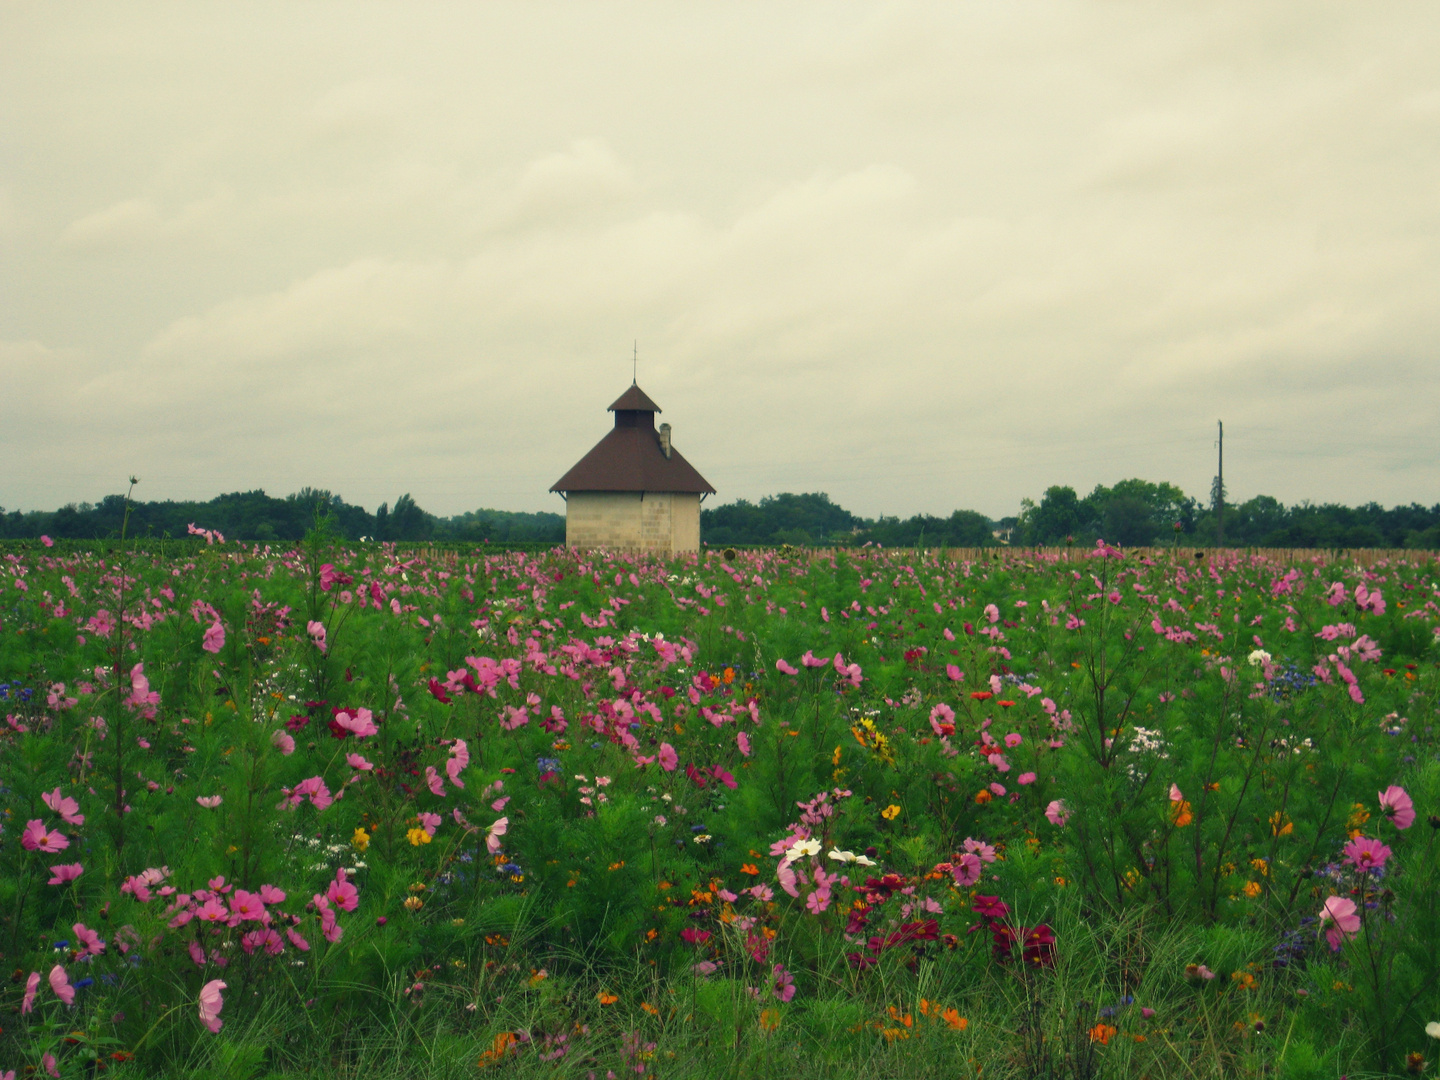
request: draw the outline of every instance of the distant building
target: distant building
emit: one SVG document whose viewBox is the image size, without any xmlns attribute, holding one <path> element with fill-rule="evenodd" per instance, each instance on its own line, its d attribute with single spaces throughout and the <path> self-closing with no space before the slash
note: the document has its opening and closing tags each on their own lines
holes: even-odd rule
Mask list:
<svg viewBox="0 0 1440 1080">
<path fill-rule="evenodd" d="M 634 383 L 607 410 L 615 414 L 614 428 L 550 489 L 566 498 L 566 542 L 568 547 L 631 550 L 668 554 L 698 550 L 700 542 L 700 504 L 703 497 L 716 491 L 673 447 L 669 423 L 655 427 L 654 419 L 660 408 Z"/>
</svg>

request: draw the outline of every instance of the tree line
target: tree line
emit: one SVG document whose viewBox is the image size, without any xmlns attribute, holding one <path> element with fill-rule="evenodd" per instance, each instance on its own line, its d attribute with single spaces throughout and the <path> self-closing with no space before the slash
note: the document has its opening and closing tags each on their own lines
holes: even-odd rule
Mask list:
<svg viewBox="0 0 1440 1080">
<path fill-rule="evenodd" d="M 564 542 L 564 517 L 555 513 L 522 513 L 481 509 L 445 519 L 421 509 L 408 493 L 372 513 L 328 491 L 308 488 L 279 499 L 260 490 L 222 495 L 208 501 L 130 502 L 127 535 L 141 537 L 186 537 L 191 524 L 223 534 L 228 539 L 265 543 L 299 541 L 320 517 L 328 517 L 333 531 L 351 541 L 366 538 L 383 541 Z M 104 539 L 119 536 L 125 521 L 126 501 L 123 495 L 108 495 L 96 504 L 69 504 L 56 511 L 6 512 L 0 507 L 0 538 Z"/>
<path fill-rule="evenodd" d="M 1264 494 L 1222 509 L 1223 491 L 1216 487 L 1204 504 L 1172 484 L 1130 479 L 1080 495 L 1071 486 L 1050 486 L 1039 500 L 1022 499 L 1019 515 L 997 519 L 963 508 L 943 517 L 931 515 L 860 517 L 833 502 L 826 493 L 781 493 L 752 503 L 743 499 L 701 511 L 702 539 L 709 545 L 752 545 L 932 547 L 1091 545 L 1100 538 L 1125 547 L 1164 544 L 1279 547 L 1440 549 L 1440 504 L 1427 508 L 1417 503 L 1387 509 L 1374 502 L 1357 507 L 1302 502 L 1289 507 Z M 222 495 L 208 501 L 130 502 L 128 536 L 185 537 L 191 523 L 233 539 L 254 542 L 296 542 L 322 517 L 327 515 L 335 532 L 351 540 L 521 543 L 564 543 L 566 519 L 559 513 L 479 509 L 448 518 L 426 512 L 407 494 L 370 512 L 326 490 L 307 488 L 280 499 L 259 490 Z M 126 497 L 110 494 L 96 504 L 70 504 L 55 511 L 0 511 L 0 538 L 106 539 L 118 536 L 125 521 Z"/>
</svg>

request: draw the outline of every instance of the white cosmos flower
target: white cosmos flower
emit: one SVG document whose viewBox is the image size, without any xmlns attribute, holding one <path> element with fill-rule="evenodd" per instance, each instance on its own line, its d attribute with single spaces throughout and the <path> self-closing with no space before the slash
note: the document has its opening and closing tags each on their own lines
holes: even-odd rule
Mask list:
<svg viewBox="0 0 1440 1080">
<path fill-rule="evenodd" d="M 1426 1024 L 1425 1033 L 1432 1038 L 1440 1039 L 1440 1022 L 1433 1021 Z"/>
<path fill-rule="evenodd" d="M 811 838 L 798 841 L 789 848 L 783 861 L 786 864 L 805 856 L 814 856 L 820 853 L 821 845 L 818 840 Z"/>
<path fill-rule="evenodd" d="M 1258 667 L 1271 662 L 1272 659 L 1271 654 L 1261 649 L 1256 649 L 1249 654 L 1248 659 L 1250 666 L 1254 667 Z"/>
</svg>

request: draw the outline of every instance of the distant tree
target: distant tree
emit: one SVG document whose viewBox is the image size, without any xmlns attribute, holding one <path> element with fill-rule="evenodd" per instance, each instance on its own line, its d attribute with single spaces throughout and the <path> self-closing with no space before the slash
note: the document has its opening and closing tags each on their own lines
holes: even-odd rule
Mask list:
<svg viewBox="0 0 1440 1080">
<path fill-rule="evenodd" d="M 1025 535 L 1024 542 L 1031 544 L 1052 544 L 1062 542 L 1067 538 L 1083 532 L 1091 516 L 1089 508 L 1082 505 L 1075 490 L 1071 487 L 1055 485 L 1047 488 L 1039 504 L 1029 511 L 1023 522 Z"/>
<path fill-rule="evenodd" d="M 397 500 L 390 516 L 394 539 L 412 541 L 429 539 L 434 529 L 433 519 L 415 503 L 410 494 L 406 493 Z"/>
</svg>

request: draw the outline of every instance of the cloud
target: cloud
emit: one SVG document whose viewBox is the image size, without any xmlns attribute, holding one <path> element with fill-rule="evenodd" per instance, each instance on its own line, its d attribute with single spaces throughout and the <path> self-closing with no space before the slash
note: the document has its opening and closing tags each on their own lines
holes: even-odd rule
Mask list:
<svg viewBox="0 0 1440 1080">
<path fill-rule="evenodd" d="M 60 235 L 60 244 L 68 248 L 93 250 L 128 246 L 153 237 L 160 229 L 161 217 L 157 207 L 148 199 L 130 198 L 80 218 L 70 223 Z"/>
<path fill-rule="evenodd" d="M 76 26 L 42 18 L 4 69 L 23 156 L 5 166 L 11 223 L 0 317 L 28 369 L 7 368 L 35 405 L 15 471 L 42 472 L 74 452 L 66 432 L 99 430 L 146 475 L 198 495 L 229 485 L 320 484 L 377 502 L 408 489 L 433 510 L 553 505 L 544 489 L 600 435 L 638 338 L 641 383 L 665 408 L 681 450 L 730 498 L 821 487 L 858 512 L 1008 511 L 1052 482 L 1088 488 L 1138 472 L 1203 494 L 1213 470 L 1214 419 L 1225 417 L 1236 492 L 1408 502 L 1440 481 L 1430 428 L 1440 384 L 1428 378 L 1440 268 L 1433 64 L 1440 19 L 1427 9 L 1298 11 L 1282 3 L 1218 9 L 899 5 L 841 13 L 803 4 L 768 10 L 627 7 L 598 12 L 544 8 L 361 12 L 340 33 L 319 8 L 168 12 L 144 35 L 119 12 Z M 54 468 L 51 502 L 85 493 Z"/>
</svg>

